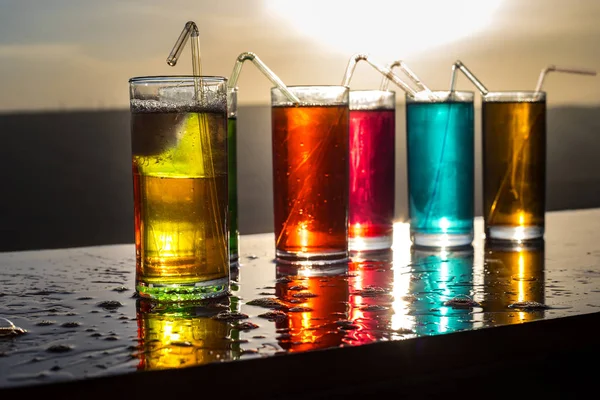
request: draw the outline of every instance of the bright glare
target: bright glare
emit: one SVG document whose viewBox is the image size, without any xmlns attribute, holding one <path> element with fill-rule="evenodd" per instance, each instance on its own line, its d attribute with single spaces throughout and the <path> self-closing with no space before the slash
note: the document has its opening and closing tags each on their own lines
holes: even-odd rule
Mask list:
<svg viewBox="0 0 600 400">
<path fill-rule="evenodd" d="M 311 0 L 295 1 L 265 0 L 267 11 L 301 33 L 309 36 L 320 44 L 328 46 L 332 51 L 346 54 L 360 52 L 383 58 L 388 61 L 420 53 L 469 36 L 474 36 L 489 25 L 502 0 L 394 0 Z"/>
<path fill-rule="evenodd" d="M 445 234 L 446 233 L 447 233 L 449 226 L 450 228 L 450 223 L 448 219 L 446 217 L 442 217 L 439 222 L 439 226 Z"/>
</svg>

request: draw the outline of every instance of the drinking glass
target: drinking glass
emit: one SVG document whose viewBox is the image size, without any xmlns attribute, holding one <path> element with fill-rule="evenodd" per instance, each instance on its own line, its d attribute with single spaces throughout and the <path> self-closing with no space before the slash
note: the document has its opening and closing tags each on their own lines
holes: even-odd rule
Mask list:
<svg viewBox="0 0 600 400">
<path fill-rule="evenodd" d="M 273 187 L 276 256 L 280 262 L 326 264 L 348 261 L 348 190 L 349 88 L 345 86 L 289 86 L 289 90 L 301 101 L 295 105 L 277 88 L 271 89 L 272 123 Z"/>
<path fill-rule="evenodd" d="M 229 88 L 227 129 L 228 141 L 228 184 L 229 206 L 229 214 L 228 218 L 229 226 L 229 251 L 230 263 L 232 267 L 239 265 L 239 239 L 238 216 L 237 176 L 237 98 L 238 88 Z"/>
<path fill-rule="evenodd" d="M 349 250 L 354 252 L 388 249 L 392 246 L 395 192 L 395 93 L 391 91 L 366 90 L 364 91 L 350 91 L 350 138 L 349 195 Z"/>
<path fill-rule="evenodd" d="M 437 91 L 430 95 L 416 97 L 406 96 L 407 142 L 407 162 L 410 232 L 412 241 L 415 246 L 428 247 L 454 247 L 469 246 L 473 239 L 474 197 L 474 149 L 473 92 L 459 92 Z"/>
<path fill-rule="evenodd" d="M 525 241 L 543 238 L 545 221 L 546 157 L 546 92 L 492 92 L 482 97 L 483 171 L 483 212 L 486 238 L 496 240 Z"/>
<path fill-rule="evenodd" d="M 131 129 L 136 257 L 136 289 L 140 296 L 167 301 L 195 300 L 223 295 L 228 291 L 229 283 L 228 229 L 227 222 L 228 205 L 226 79 L 217 77 L 165 76 L 161 77 L 138 77 L 130 79 Z"/>
</svg>

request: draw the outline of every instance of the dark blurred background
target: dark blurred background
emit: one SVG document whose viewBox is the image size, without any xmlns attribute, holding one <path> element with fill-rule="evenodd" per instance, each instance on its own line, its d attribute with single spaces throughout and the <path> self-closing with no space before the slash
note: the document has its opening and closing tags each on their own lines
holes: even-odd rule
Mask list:
<svg viewBox="0 0 600 400">
<path fill-rule="evenodd" d="M 540 0 L 436 1 L 312 1 L 175 1 L 85 2 L 60 0 L 52 1 L 0 1 L 0 177 L 2 184 L 0 199 L 0 251 L 49 248 L 133 242 L 133 216 L 127 79 L 141 75 L 190 74 L 188 50 L 174 69 L 164 61 L 187 19 L 193 20 L 200 26 L 204 74 L 229 76 L 238 53 L 252 50 L 288 84 L 340 84 L 349 57 L 356 52 L 368 53 L 383 64 L 401 58 L 433 89 L 448 89 L 451 63 L 460 58 L 491 90 L 533 90 L 540 70 L 550 64 L 599 69 L 600 2 L 593 0 Z M 548 92 L 548 175 L 547 204 L 549 210 L 600 207 L 600 78 L 553 73 L 547 77 L 544 89 Z M 269 91 L 271 84 L 248 62 L 239 80 L 238 151 L 238 172 L 241 233 L 272 232 L 272 194 Z M 407 215 L 404 100 L 398 88 L 396 159 L 396 219 L 403 222 Z M 350 86 L 355 89 L 378 88 L 381 78 L 373 69 L 360 64 Z M 476 213 L 481 211 L 480 98 L 476 96 Z M 457 89 L 475 90 L 462 75 Z"/>
</svg>

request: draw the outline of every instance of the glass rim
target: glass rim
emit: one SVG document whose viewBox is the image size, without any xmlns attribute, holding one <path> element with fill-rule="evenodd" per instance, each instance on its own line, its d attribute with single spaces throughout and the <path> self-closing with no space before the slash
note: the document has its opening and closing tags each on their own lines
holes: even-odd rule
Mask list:
<svg viewBox="0 0 600 400">
<path fill-rule="evenodd" d="M 431 90 L 432 95 L 442 95 L 442 98 L 434 98 L 426 97 L 427 92 L 424 91 L 416 93 L 419 95 L 418 97 L 412 96 L 409 93 L 405 93 L 405 97 L 406 103 L 443 103 L 451 101 L 455 102 L 459 102 L 468 103 L 474 102 L 475 96 L 475 92 L 471 90 L 460 90 L 462 91 L 454 90 L 455 91 L 447 90 Z M 418 94 L 423 93 L 423 96 Z M 453 95 L 451 99 L 451 94 Z"/>
<path fill-rule="evenodd" d="M 286 85 L 284 86 L 288 89 L 295 89 L 316 88 L 342 88 L 347 89 L 349 92 L 350 90 L 349 86 L 341 85 Z M 271 88 L 271 91 L 278 90 L 282 90 L 278 87 L 276 86 Z"/>
<path fill-rule="evenodd" d="M 386 90 L 372 89 L 370 90 L 349 90 L 349 106 L 351 111 L 385 110 L 395 110 L 396 106 L 396 91 Z"/>
<path fill-rule="evenodd" d="M 489 92 L 482 96 L 482 102 L 538 102 L 542 101 L 546 99 L 546 91 L 524 90 L 522 91 L 499 91 Z"/>
<path fill-rule="evenodd" d="M 386 89 L 388 90 L 374 89 L 357 89 L 355 90 L 350 90 L 350 93 L 382 93 L 382 94 L 387 93 L 394 94 L 394 96 L 397 92 L 392 90 Z"/>
<path fill-rule="evenodd" d="M 349 103 L 349 96 L 350 90 L 349 86 L 343 85 L 292 85 L 284 87 L 300 101 L 298 102 L 293 102 L 289 99 L 281 88 L 277 87 L 272 87 L 270 92 L 271 94 L 271 107 L 278 107 L 301 106 L 342 106 L 347 107 Z"/>
<path fill-rule="evenodd" d="M 154 76 L 139 76 L 130 78 L 129 81 L 130 84 L 139 83 L 158 83 L 179 82 L 183 81 L 188 82 L 193 82 L 196 78 L 206 82 L 213 82 L 217 83 L 226 82 L 227 78 L 223 76 L 211 76 L 177 75 L 156 75 Z"/>
</svg>

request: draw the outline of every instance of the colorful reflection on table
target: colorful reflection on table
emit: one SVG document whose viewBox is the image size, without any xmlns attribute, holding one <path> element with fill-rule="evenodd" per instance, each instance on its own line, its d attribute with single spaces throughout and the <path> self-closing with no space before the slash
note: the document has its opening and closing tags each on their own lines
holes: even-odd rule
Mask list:
<svg viewBox="0 0 600 400">
<path fill-rule="evenodd" d="M 356 254 L 349 266 L 350 308 L 350 314 L 349 319 L 352 324 L 343 342 L 354 345 L 365 344 L 390 338 L 393 312 L 392 306 L 393 300 L 392 292 L 394 287 L 393 264 L 393 250 L 389 250 L 371 254 Z"/>
<path fill-rule="evenodd" d="M 544 318 L 544 303 L 545 299 L 544 268 L 545 247 L 543 242 L 538 242 L 531 244 L 496 244 L 487 242 L 485 246 L 484 303 L 486 313 L 493 313 L 492 317 L 494 324 L 511 324 L 530 321 Z"/>
<path fill-rule="evenodd" d="M 347 264 L 341 268 L 326 270 L 317 270 L 306 267 L 291 268 L 283 265 L 277 265 L 277 272 L 276 295 L 287 307 L 286 312 L 287 318 L 276 322 L 276 327 L 279 334 L 277 338 L 281 348 L 290 352 L 300 352 L 335 347 L 341 345 L 345 334 L 344 325 L 338 322 L 346 320 L 349 294 L 348 285 Z"/>
<path fill-rule="evenodd" d="M 472 312 L 479 305 L 472 301 L 473 293 L 473 272 L 474 250 L 471 246 L 463 250 L 426 250 L 411 248 L 409 269 L 411 274 L 410 278 L 409 291 L 412 301 L 409 308 L 414 320 L 414 331 L 419 336 L 440 334 L 463 330 L 471 329 L 473 324 Z"/>
<path fill-rule="evenodd" d="M 139 355 L 140 361 L 137 369 L 144 370 L 149 370 L 187 367 L 237 358 L 234 345 L 231 340 L 232 324 L 213 318 L 224 308 L 217 306 L 203 307 L 195 305 L 187 305 L 183 303 L 158 304 L 143 300 L 138 302 L 137 307 Z"/>
</svg>

